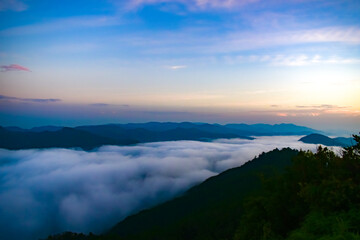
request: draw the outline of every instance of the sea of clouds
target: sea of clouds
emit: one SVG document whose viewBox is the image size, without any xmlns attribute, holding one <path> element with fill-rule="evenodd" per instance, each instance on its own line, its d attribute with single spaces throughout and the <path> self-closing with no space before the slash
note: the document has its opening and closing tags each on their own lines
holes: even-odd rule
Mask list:
<svg viewBox="0 0 360 240">
<path fill-rule="evenodd" d="M 96 150 L 88 152 L 80 150 L 68 149 L 19 150 L 15 151 L 0 149 L 0 235 L 4 239 L 33 239 L 44 238 L 50 234 L 66 231 L 89 232 L 101 233 L 129 215 L 172 198 L 182 193 L 186 190 L 210 177 L 230 168 L 240 166 L 258 154 L 277 148 L 288 147 L 315 150 L 316 145 L 302 143 L 298 141 L 299 136 L 259 137 L 255 140 L 233 139 L 222 139 L 211 142 L 185 141 L 147 143 L 134 146 L 103 146 Z"/>
</svg>

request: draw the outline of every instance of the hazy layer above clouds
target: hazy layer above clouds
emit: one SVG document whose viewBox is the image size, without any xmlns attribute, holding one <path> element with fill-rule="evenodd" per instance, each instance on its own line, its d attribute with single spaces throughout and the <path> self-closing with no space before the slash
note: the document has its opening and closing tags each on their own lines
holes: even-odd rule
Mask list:
<svg viewBox="0 0 360 240">
<path fill-rule="evenodd" d="M 238 139 L 209 142 L 184 141 L 151 143 L 128 147 L 104 146 L 92 152 L 64 149 L 26 150 L 12 151 L 0 149 L 0 235 L 6 239 L 37 239 L 51 234 L 68 230 L 86 232 L 90 231 L 98 233 L 107 229 L 130 214 L 169 199 L 179 194 L 196 184 L 227 169 L 241 165 L 263 151 L 268 151 L 277 148 L 289 147 L 315 150 L 316 146 L 298 142 L 299 136 L 288 137 L 261 137 L 255 140 L 248 140 Z"/>
</svg>

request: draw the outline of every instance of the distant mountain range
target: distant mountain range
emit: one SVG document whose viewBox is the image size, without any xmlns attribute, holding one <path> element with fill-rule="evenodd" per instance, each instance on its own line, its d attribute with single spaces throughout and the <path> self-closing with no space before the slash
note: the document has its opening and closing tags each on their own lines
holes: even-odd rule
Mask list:
<svg viewBox="0 0 360 240">
<path fill-rule="evenodd" d="M 314 144 L 321 144 L 327 146 L 333 146 L 346 147 L 353 146 L 355 143 L 353 139 L 354 138 L 345 138 L 343 137 L 331 138 L 324 135 L 314 133 L 301 138 L 301 139 L 298 140 L 301 141 L 305 143 Z"/>
<path fill-rule="evenodd" d="M 19 149 L 42 148 L 73 148 L 77 147 L 81 148 L 85 150 L 90 150 L 97 147 L 104 145 L 125 145 L 139 143 L 135 140 L 118 140 L 104 137 L 87 132 L 71 128 L 64 127 L 59 130 L 55 131 L 45 131 L 41 132 L 31 131 L 10 131 L 0 126 L 0 147 L 13 150 Z"/>
<path fill-rule="evenodd" d="M 63 148 L 74 148 L 78 147 L 83 149 L 88 150 L 105 145 L 127 145 L 139 143 L 161 141 L 191 140 L 204 141 L 222 138 L 234 138 L 253 139 L 253 136 L 295 135 L 304 135 L 314 133 L 318 133 L 319 131 L 309 128 L 292 124 L 275 124 L 277 125 L 261 124 L 248 125 L 246 124 L 230 124 L 222 125 L 218 124 L 198 123 L 184 122 L 180 123 L 168 122 L 163 123 L 157 122 L 151 122 L 147 123 L 110 124 L 104 125 L 79 126 L 74 128 L 54 126 L 49 126 L 37 127 L 30 129 L 25 129 L 17 127 L 0 127 L 0 148 L 15 149 L 42 148 L 60 147 Z"/>
</svg>

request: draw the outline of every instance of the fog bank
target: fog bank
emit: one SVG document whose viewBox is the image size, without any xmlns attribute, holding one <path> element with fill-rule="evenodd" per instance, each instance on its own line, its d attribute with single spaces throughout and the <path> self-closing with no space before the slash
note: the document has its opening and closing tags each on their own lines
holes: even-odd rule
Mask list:
<svg viewBox="0 0 360 240">
<path fill-rule="evenodd" d="M 240 166 L 258 154 L 277 148 L 289 147 L 315 150 L 316 146 L 297 141 L 299 136 L 260 137 L 255 140 L 233 139 L 222 139 L 211 142 L 183 141 L 150 143 L 133 146 L 104 146 L 92 152 L 64 149 L 26 150 L 13 151 L 0 149 L 0 235 L 6 239 L 35 239 L 63 231 L 93 232 L 98 233 L 102 232 L 127 216 L 140 210 L 169 199 L 210 177 L 230 168 Z"/>
</svg>

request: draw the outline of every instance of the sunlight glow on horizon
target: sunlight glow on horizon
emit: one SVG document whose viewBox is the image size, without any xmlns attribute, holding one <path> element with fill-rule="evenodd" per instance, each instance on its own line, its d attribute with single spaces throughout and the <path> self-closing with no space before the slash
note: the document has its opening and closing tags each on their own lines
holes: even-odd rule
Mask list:
<svg viewBox="0 0 360 240">
<path fill-rule="evenodd" d="M 99 114 L 109 121 L 186 120 L 217 121 L 260 122 L 260 116 L 266 116 L 263 121 L 276 122 L 295 122 L 307 124 L 314 118 L 333 119 L 326 127 L 333 128 L 345 121 L 356 122 L 360 117 L 360 27 L 360 3 L 354 0 L 340 1 L 288 1 L 284 4 L 274 0 L 227 1 L 209 0 L 200 2 L 191 0 L 113 1 L 81 1 L 74 5 L 66 1 L 52 1 L 51 6 L 37 1 L 5 1 L 0 7 L 0 96 L 0 118 L 0 125 L 8 125 L 12 117 L 18 119 L 25 116 L 43 120 L 59 118 L 64 110 L 67 119 L 71 117 L 80 124 L 84 119 L 77 109 L 83 108 L 86 117 L 96 119 L 99 112 L 93 108 L 103 106 Z M 23 99 L 60 99 L 56 104 L 45 101 L 40 103 Z M 148 114 L 148 112 L 157 113 L 164 117 Z M 353 123 L 352 129 L 360 126 Z M 180 116 L 184 112 L 192 114 Z"/>
</svg>

